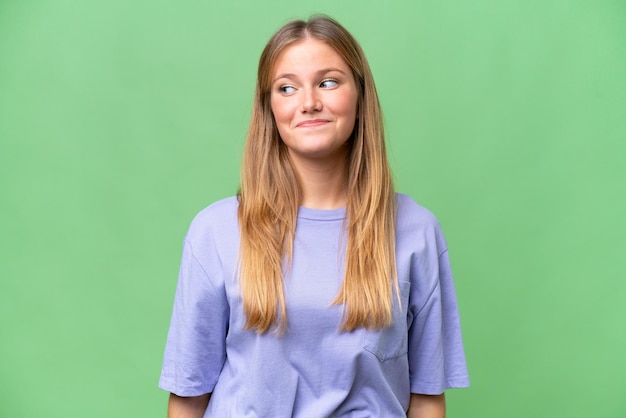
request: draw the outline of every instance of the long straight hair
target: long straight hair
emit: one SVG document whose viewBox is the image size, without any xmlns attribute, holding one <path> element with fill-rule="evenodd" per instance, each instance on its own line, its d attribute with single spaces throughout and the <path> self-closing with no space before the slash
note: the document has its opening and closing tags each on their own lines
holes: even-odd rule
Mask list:
<svg viewBox="0 0 626 418">
<path fill-rule="evenodd" d="M 239 277 L 246 323 L 244 327 L 262 334 L 277 326 L 279 334 L 286 329 L 287 321 L 283 277 L 291 261 L 298 208 L 301 201 L 302 191 L 285 146 L 279 135 L 270 106 L 271 80 L 274 65 L 279 55 L 286 47 L 308 38 L 318 39 L 330 45 L 345 61 L 352 70 L 358 92 L 357 122 L 349 140 L 348 162 L 346 166 L 347 192 L 347 221 L 344 225 L 347 231 L 344 280 L 341 288 L 332 303 L 343 306 L 344 317 L 340 330 L 352 331 L 358 328 L 381 329 L 392 322 L 393 293 L 398 291 L 396 273 L 395 248 L 395 194 L 386 152 L 381 110 L 372 74 L 362 49 L 349 32 L 333 19 L 325 16 L 315 16 L 307 21 L 297 20 L 287 23 L 274 34 L 265 47 L 260 58 L 251 120 L 243 156 L 238 215 L 240 230 Z"/>
</svg>

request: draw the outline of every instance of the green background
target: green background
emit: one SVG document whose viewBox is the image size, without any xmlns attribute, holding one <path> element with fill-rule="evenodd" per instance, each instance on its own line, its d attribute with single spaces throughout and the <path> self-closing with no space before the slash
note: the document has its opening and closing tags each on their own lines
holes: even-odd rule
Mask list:
<svg viewBox="0 0 626 418">
<path fill-rule="evenodd" d="M 449 417 L 626 417 L 626 244 L 625 199 L 626 125 L 626 1 L 604 0 L 342 1 L 296 2 L 292 1 L 0 0 L 0 417 L 164 417 L 167 394 L 156 389 L 184 234 L 194 214 L 215 200 L 236 193 L 240 155 L 250 113 L 257 58 L 270 35 L 288 19 L 323 12 L 334 16 L 358 37 L 370 60 L 385 113 L 390 153 L 398 188 L 436 213 L 447 235 L 456 279 L 472 388 L 449 391 Z"/>
</svg>

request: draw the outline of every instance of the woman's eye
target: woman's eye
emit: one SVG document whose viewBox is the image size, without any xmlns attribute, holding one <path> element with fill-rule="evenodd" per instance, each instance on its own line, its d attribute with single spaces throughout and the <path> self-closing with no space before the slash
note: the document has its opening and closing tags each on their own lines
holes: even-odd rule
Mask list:
<svg viewBox="0 0 626 418">
<path fill-rule="evenodd" d="M 294 92 L 295 90 L 296 89 L 292 86 L 286 85 L 287 86 L 283 86 L 279 87 L 280 92 L 286 94 L 290 94 Z"/>
<path fill-rule="evenodd" d="M 337 81 L 332 79 L 328 79 L 321 82 L 320 87 L 325 88 L 331 88 L 337 86 L 338 82 Z"/>
</svg>

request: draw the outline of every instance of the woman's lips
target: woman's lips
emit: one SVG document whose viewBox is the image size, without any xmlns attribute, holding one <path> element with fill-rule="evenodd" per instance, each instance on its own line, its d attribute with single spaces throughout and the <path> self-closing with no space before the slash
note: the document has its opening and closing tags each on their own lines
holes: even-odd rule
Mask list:
<svg viewBox="0 0 626 418">
<path fill-rule="evenodd" d="M 322 119 L 312 119 L 314 120 L 310 120 L 302 121 L 295 126 L 303 128 L 308 127 L 314 127 L 321 126 L 329 122 L 328 120 Z"/>
</svg>

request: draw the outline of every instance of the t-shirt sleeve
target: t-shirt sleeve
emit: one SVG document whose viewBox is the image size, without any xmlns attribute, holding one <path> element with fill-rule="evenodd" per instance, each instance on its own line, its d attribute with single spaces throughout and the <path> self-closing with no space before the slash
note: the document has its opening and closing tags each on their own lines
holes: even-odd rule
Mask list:
<svg viewBox="0 0 626 418">
<path fill-rule="evenodd" d="M 184 246 L 173 310 L 166 345 L 159 387 L 180 396 L 196 396 L 212 392 L 224 363 L 225 357 L 225 340 L 228 324 L 229 309 L 223 285 L 216 284 L 196 257 L 191 243 L 186 238 Z"/>
<path fill-rule="evenodd" d="M 458 388 L 470 386 L 463 345 L 456 294 L 451 271 L 448 253 L 443 236 L 437 225 L 430 238 L 426 240 L 426 247 L 421 257 L 416 257 L 412 268 L 413 280 L 419 280 L 421 285 L 413 287 L 409 309 L 411 320 L 409 326 L 409 358 L 410 388 L 412 393 L 438 395 L 450 388 Z M 413 289 L 420 293 L 413 295 Z"/>
</svg>

